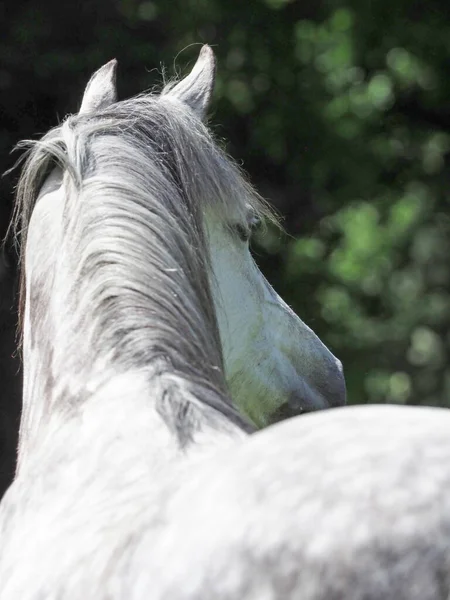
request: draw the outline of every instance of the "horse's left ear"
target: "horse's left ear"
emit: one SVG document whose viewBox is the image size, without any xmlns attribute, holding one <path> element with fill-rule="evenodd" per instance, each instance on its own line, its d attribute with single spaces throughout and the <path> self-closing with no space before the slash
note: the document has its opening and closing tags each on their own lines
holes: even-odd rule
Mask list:
<svg viewBox="0 0 450 600">
<path fill-rule="evenodd" d="M 213 51 L 210 46 L 204 45 L 201 50 L 197 61 L 189 75 L 172 88 L 165 92 L 168 96 L 177 98 L 186 104 L 202 119 L 204 119 L 208 110 L 211 99 L 215 81 L 216 61 Z"/>
<path fill-rule="evenodd" d="M 105 108 L 117 101 L 116 80 L 116 74 L 117 62 L 114 58 L 94 73 L 88 83 L 85 89 L 79 114 L 84 114 Z"/>
</svg>

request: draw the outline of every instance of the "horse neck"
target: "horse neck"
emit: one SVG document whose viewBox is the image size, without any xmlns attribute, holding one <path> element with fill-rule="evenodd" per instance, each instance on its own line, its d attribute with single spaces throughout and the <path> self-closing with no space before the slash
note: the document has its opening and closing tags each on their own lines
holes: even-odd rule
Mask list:
<svg viewBox="0 0 450 600">
<path fill-rule="evenodd" d="M 190 240 L 183 241 L 175 228 L 153 228 L 154 240 L 140 236 L 117 206 L 109 206 L 109 195 L 71 199 L 64 208 L 61 195 L 41 199 L 35 209 L 29 229 L 26 260 L 27 286 L 24 337 L 24 406 L 19 447 L 19 458 L 44 435 L 44 430 L 61 431 L 73 414 L 88 413 L 97 405 L 108 414 L 108 399 L 137 406 L 143 411 L 158 412 L 162 426 L 172 427 L 174 445 L 182 446 L 194 439 L 192 423 L 183 422 L 182 413 L 190 407 L 190 421 L 202 423 L 202 428 L 221 429 L 217 422 L 226 423 L 225 430 L 241 429 L 240 424 L 229 426 L 229 416 L 234 414 L 225 391 L 220 349 L 211 310 L 199 296 L 199 289 L 204 289 L 206 273 L 190 263 L 200 259 L 192 253 Z M 99 430 L 91 435 L 118 435 L 99 420 Z M 75 218 L 69 211 L 84 207 Z M 201 276 L 201 281 L 194 281 L 194 274 Z M 101 219 L 95 216 L 98 211 L 102 212 Z M 206 410 L 208 418 L 201 418 Z"/>
</svg>

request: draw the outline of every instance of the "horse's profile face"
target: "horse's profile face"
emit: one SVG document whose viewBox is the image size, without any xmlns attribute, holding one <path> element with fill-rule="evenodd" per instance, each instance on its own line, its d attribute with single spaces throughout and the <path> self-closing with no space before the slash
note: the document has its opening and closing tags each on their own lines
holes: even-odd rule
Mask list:
<svg viewBox="0 0 450 600">
<path fill-rule="evenodd" d="M 313 332 L 285 303 L 266 280 L 253 259 L 249 246 L 249 238 L 252 227 L 251 216 L 248 223 L 230 223 L 216 222 L 212 214 L 207 220 L 213 274 L 211 282 L 222 342 L 226 376 L 234 403 L 259 426 L 264 426 L 276 420 L 287 416 L 343 404 L 346 396 L 342 365 Z"/>
</svg>

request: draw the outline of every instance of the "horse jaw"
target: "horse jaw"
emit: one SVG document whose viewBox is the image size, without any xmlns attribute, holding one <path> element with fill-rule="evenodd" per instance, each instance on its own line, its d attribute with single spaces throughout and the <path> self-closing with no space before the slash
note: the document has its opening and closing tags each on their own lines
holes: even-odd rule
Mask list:
<svg viewBox="0 0 450 600">
<path fill-rule="evenodd" d="M 227 380 L 234 403 L 260 428 L 277 420 L 298 414 L 345 404 L 346 396 L 345 383 L 341 364 L 308 326 L 296 315 L 276 293 L 259 270 L 250 253 L 249 246 L 209 215 L 206 219 L 212 264 L 212 290 L 220 331 Z"/>
</svg>

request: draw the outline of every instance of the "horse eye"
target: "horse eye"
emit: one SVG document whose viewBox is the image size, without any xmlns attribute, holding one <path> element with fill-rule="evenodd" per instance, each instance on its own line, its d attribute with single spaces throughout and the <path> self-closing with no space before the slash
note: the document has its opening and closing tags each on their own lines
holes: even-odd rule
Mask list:
<svg viewBox="0 0 450 600">
<path fill-rule="evenodd" d="M 248 221 L 247 226 L 239 223 L 236 223 L 233 228 L 236 234 L 237 234 L 241 241 L 247 242 L 251 237 L 252 234 L 260 227 L 262 223 L 261 218 L 255 215 L 251 217 Z"/>
<path fill-rule="evenodd" d="M 252 218 L 249 223 L 250 229 L 252 233 L 256 231 L 261 227 L 262 223 L 261 217 L 257 216 L 252 217 Z"/>
<path fill-rule="evenodd" d="M 249 240 L 251 235 L 251 230 L 241 224 L 236 224 L 234 228 L 240 240 L 245 242 Z"/>
</svg>

